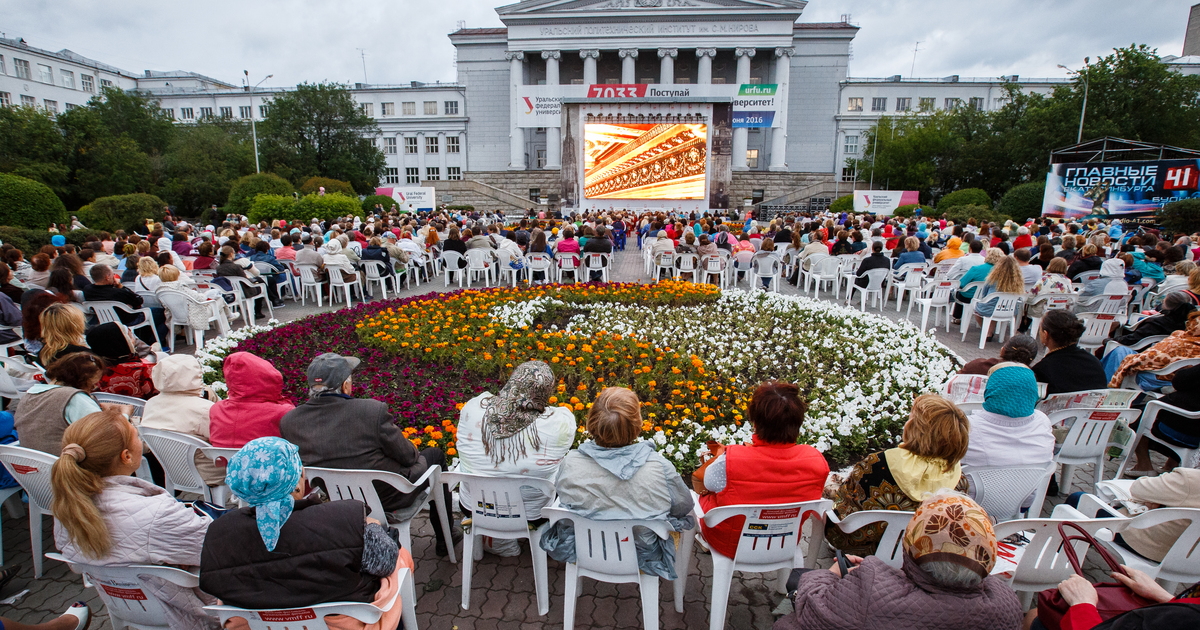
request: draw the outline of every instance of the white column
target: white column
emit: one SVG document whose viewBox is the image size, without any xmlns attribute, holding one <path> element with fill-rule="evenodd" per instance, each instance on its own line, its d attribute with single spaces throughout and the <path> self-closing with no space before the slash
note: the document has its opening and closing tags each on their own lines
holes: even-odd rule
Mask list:
<svg viewBox="0 0 1200 630">
<path fill-rule="evenodd" d="M 712 74 L 712 62 L 716 52 L 716 48 L 697 48 L 695 51 L 698 61 L 698 71 L 697 84 L 711 84 Z"/>
<path fill-rule="evenodd" d="M 468 169 L 469 164 L 468 163 L 467 135 L 465 131 L 458 132 L 460 156 L 458 159 L 461 170 L 464 174 Z"/>
<path fill-rule="evenodd" d="M 638 49 L 619 49 L 619 55 L 622 60 L 622 75 L 621 84 L 637 84 L 636 71 L 636 60 L 638 56 Z"/>
<path fill-rule="evenodd" d="M 774 171 L 787 171 L 786 159 L 787 137 L 787 120 L 790 68 L 790 58 L 795 52 L 794 48 L 775 48 L 775 82 L 777 86 L 776 97 L 778 105 L 778 110 L 775 117 L 776 125 L 772 131 L 772 137 L 771 156 L 769 170 Z"/>
<path fill-rule="evenodd" d="M 525 130 L 518 125 L 519 112 L 516 102 L 519 89 L 523 84 L 523 67 L 524 53 L 520 51 L 506 51 L 505 56 L 510 62 L 510 95 L 509 99 L 510 117 L 510 161 L 509 168 L 513 170 L 526 170 L 525 149 Z"/>
<path fill-rule="evenodd" d="M 579 51 L 579 55 L 583 61 L 583 83 L 590 86 L 597 83 L 597 62 L 600 52 L 598 49 L 586 49 Z"/>
<path fill-rule="evenodd" d="M 547 156 L 545 170 L 556 170 L 561 168 L 561 140 L 560 127 L 546 127 Z M 540 53 L 546 64 L 546 86 L 559 85 L 559 61 L 561 57 L 561 52 L 557 50 L 545 50 Z"/>
<path fill-rule="evenodd" d="M 418 181 L 425 181 L 427 176 L 426 167 L 426 163 L 425 132 L 417 132 L 417 146 L 418 150 L 417 154 L 418 158 Z"/>
<path fill-rule="evenodd" d="M 437 132 L 437 138 L 439 145 L 439 177 L 444 180 L 446 179 L 448 171 L 447 166 L 447 144 L 445 138 L 447 133 L 443 131 L 441 132 Z"/>
<path fill-rule="evenodd" d="M 678 48 L 658 48 L 658 55 L 660 58 L 660 74 L 659 83 L 669 85 L 674 83 L 674 60 L 678 54 Z"/>
<path fill-rule="evenodd" d="M 733 133 L 732 160 L 733 170 L 738 171 L 748 170 L 747 159 L 748 130 L 744 128 L 734 128 Z M 739 86 L 750 82 L 751 58 L 757 53 L 755 48 L 737 48 L 735 52 L 737 59 L 736 82 Z"/>
</svg>

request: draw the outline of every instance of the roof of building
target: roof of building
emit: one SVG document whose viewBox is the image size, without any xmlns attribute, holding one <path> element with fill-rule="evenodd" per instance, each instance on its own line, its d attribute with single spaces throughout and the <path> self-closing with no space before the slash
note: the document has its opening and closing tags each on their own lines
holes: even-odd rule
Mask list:
<svg viewBox="0 0 1200 630">
<path fill-rule="evenodd" d="M 1162 63 L 1174 65 L 1185 65 L 1200 64 L 1200 56 L 1195 55 L 1185 56 L 1179 56 L 1169 55 L 1161 58 Z"/>
<path fill-rule="evenodd" d="M 821 30 L 844 29 L 851 29 L 858 30 L 860 27 L 844 22 L 814 22 L 810 23 L 796 23 L 793 30 Z"/>
<path fill-rule="evenodd" d="M 236 88 L 235 84 L 223 81 L 194 72 L 179 70 L 161 71 L 145 70 L 143 78 L 164 79 L 181 78 L 196 79 L 212 83 L 230 88 Z"/>
<path fill-rule="evenodd" d="M 488 28 L 462 28 L 450 34 L 452 36 L 461 35 L 461 36 L 484 35 L 499 35 L 506 34 L 508 29 L 504 27 L 490 27 Z"/>
<path fill-rule="evenodd" d="M 127 71 L 83 56 L 68 49 L 64 49 L 55 52 L 30 46 L 21 38 L 16 39 L 0 38 L 0 43 L 16 48 L 28 50 L 34 53 L 56 58 L 73 63 L 90 67 L 110 73 L 124 75 L 131 78 L 136 78 L 135 74 Z"/>
<path fill-rule="evenodd" d="M 1072 78 L 1060 77 L 1051 77 L 1047 78 L 1035 77 L 1021 77 L 1017 75 L 994 77 L 961 77 L 957 75 L 935 78 L 919 77 L 915 78 L 898 75 L 887 77 L 849 77 L 842 82 L 847 83 L 991 83 L 995 84 L 1006 83 L 1029 84 L 1066 84 L 1071 82 Z"/>
</svg>

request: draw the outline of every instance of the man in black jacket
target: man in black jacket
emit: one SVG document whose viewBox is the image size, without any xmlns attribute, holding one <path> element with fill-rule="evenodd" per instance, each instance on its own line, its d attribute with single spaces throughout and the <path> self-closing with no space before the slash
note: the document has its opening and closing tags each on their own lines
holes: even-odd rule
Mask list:
<svg viewBox="0 0 1200 630">
<path fill-rule="evenodd" d="M 445 466 L 445 454 L 440 448 L 430 447 L 418 451 L 396 424 L 385 403 L 372 399 L 353 399 L 351 373 L 360 363 L 359 359 L 326 352 L 315 358 L 306 371 L 311 399 L 284 415 L 280 422 L 281 437 L 296 445 L 306 466 L 342 469 L 380 470 L 396 473 L 412 481 L 417 479 L 433 466 Z M 416 510 L 414 503 L 423 490 L 405 494 L 377 481 L 375 487 L 383 507 L 391 519 L 408 520 Z M 436 539 L 436 551 L 440 557 L 449 555 L 436 511 L 431 509 L 430 516 Z M 443 488 L 446 508 L 452 508 L 450 493 Z M 381 520 L 382 515 L 370 515 Z"/>
<path fill-rule="evenodd" d="M 109 301 L 122 303 L 133 309 L 140 309 L 143 305 L 143 298 L 133 291 L 122 286 L 115 276 L 111 267 L 98 263 L 92 267 L 89 273 L 93 283 L 83 289 L 84 301 Z M 165 323 L 165 311 L 161 308 L 151 308 L 155 327 L 164 343 L 167 341 L 169 332 Z M 121 322 L 128 326 L 144 323 L 144 314 L 128 314 L 121 311 L 116 311 Z M 150 346 L 156 342 L 155 335 L 147 328 L 138 328 L 135 334 Z"/>
<path fill-rule="evenodd" d="M 872 243 L 872 254 L 866 258 L 861 262 L 856 274 L 855 285 L 864 288 L 868 286 L 869 280 L 865 273 L 866 272 L 873 269 L 891 269 L 891 264 L 888 258 L 883 254 L 884 244 L 882 241 L 876 241 Z"/>
<path fill-rule="evenodd" d="M 583 249 L 583 253 L 597 253 L 609 255 L 613 252 L 613 244 L 609 237 L 609 233 L 607 229 L 601 226 L 597 226 L 596 231 L 596 236 L 589 238 Z M 589 278 L 593 281 L 597 281 L 601 280 L 603 276 L 602 272 L 596 271 L 592 271 Z M 606 255 L 606 261 L 610 258 Z"/>
</svg>

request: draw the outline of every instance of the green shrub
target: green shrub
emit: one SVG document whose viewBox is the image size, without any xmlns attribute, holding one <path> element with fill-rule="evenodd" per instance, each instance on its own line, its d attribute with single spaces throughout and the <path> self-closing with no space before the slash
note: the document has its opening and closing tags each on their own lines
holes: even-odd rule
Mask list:
<svg viewBox="0 0 1200 630">
<path fill-rule="evenodd" d="M 259 173 L 241 177 L 232 183 L 226 204 L 228 212 L 232 212 L 242 215 L 247 214 L 251 204 L 256 196 L 260 194 L 290 195 L 296 190 L 289 181 L 272 173 Z"/>
<path fill-rule="evenodd" d="M 960 225 L 967 223 L 969 219 L 975 219 L 977 223 L 984 221 L 1001 223 L 1012 218 L 1007 215 L 990 209 L 990 207 L 981 205 L 961 205 L 950 208 L 944 213 L 946 220 L 951 220 Z"/>
<path fill-rule="evenodd" d="M 361 205 L 364 216 L 374 212 L 376 204 L 380 204 L 383 208 L 385 212 L 389 211 L 393 208 L 399 207 L 399 204 L 393 197 L 380 195 L 369 195 L 362 200 Z"/>
<path fill-rule="evenodd" d="M 80 221 L 90 229 L 114 232 L 119 229 L 129 232 L 140 226 L 144 226 L 147 220 L 162 221 L 165 216 L 164 210 L 165 202 L 157 196 L 141 193 L 97 198 L 76 213 Z"/>
<path fill-rule="evenodd" d="M 1001 199 L 998 205 L 997 210 L 1012 217 L 1016 221 L 1023 223 L 1030 218 L 1040 217 L 1042 213 L 1043 201 L 1045 190 L 1045 182 L 1033 182 L 1018 185 L 1009 190 Z"/>
<path fill-rule="evenodd" d="M 88 238 L 93 236 L 101 240 L 102 230 L 90 229 L 80 229 L 68 232 L 64 235 L 68 243 L 81 248 Z"/>
<path fill-rule="evenodd" d="M 1186 199 L 1166 204 L 1158 214 L 1158 222 L 1169 231 L 1179 233 L 1192 234 L 1200 230 L 1200 199 Z"/>
<path fill-rule="evenodd" d="M 228 212 L 221 208 L 214 210 L 210 207 L 204 209 L 201 213 L 198 223 L 201 227 L 209 225 L 213 225 L 218 228 L 224 220 Z"/>
<path fill-rule="evenodd" d="M 300 186 L 299 191 L 302 195 L 314 194 L 319 192 L 319 187 L 324 187 L 326 194 L 335 193 L 341 193 L 353 197 L 357 197 L 357 193 L 349 182 L 325 177 L 314 176 L 308 179 Z"/>
<path fill-rule="evenodd" d="M 833 201 L 829 208 L 830 212 L 836 213 L 847 212 L 853 212 L 853 194 L 840 197 Z"/>
<path fill-rule="evenodd" d="M 13 246 L 22 251 L 26 259 L 30 258 L 42 247 L 50 244 L 50 240 L 53 234 L 45 230 L 33 230 L 25 228 L 8 226 L 0 226 L 0 241 Z"/>
<path fill-rule="evenodd" d="M 922 216 L 928 217 L 934 214 L 934 208 L 930 206 L 924 206 L 917 204 L 907 204 L 898 207 L 894 212 L 892 216 L 903 218 L 911 218 L 915 216 L 918 208 L 921 209 Z"/>
<path fill-rule="evenodd" d="M 446 207 L 448 211 L 473 212 L 476 208 L 472 205 L 450 205 Z"/>
<path fill-rule="evenodd" d="M 34 180 L 6 173 L 0 173 L 0 225 L 45 230 L 52 223 L 65 223 L 68 217 L 64 204 L 48 186 Z"/>
<path fill-rule="evenodd" d="M 247 214 L 250 223 L 258 223 L 262 221 L 273 221 L 282 219 L 291 220 L 292 209 L 297 200 L 291 195 L 260 194 L 254 198 Z"/>
<path fill-rule="evenodd" d="M 944 212 L 951 208 L 968 205 L 977 206 L 992 207 L 992 201 L 986 192 L 978 188 L 969 188 L 954 191 L 944 196 L 938 200 L 937 206 L 937 210 Z"/>
</svg>

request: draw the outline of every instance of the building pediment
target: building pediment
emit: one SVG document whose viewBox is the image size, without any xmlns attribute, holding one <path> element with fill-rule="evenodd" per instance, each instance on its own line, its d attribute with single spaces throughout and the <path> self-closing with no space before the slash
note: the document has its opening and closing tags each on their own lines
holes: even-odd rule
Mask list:
<svg viewBox="0 0 1200 630">
<path fill-rule="evenodd" d="M 796 19 L 807 4 L 807 0 L 527 0 L 518 3 L 504 6 L 495 9 L 505 24 L 514 19 L 531 19 L 578 18 L 583 16 L 616 18 L 621 20 L 643 16 L 648 19 L 659 19 L 666 16 L 681 17 L 692 14 L 715 16 L 723 14 L 738 15 L 753 14 L 759 16 L 767 15 L 790 16 L 792 20 Z"/>
</svg>

